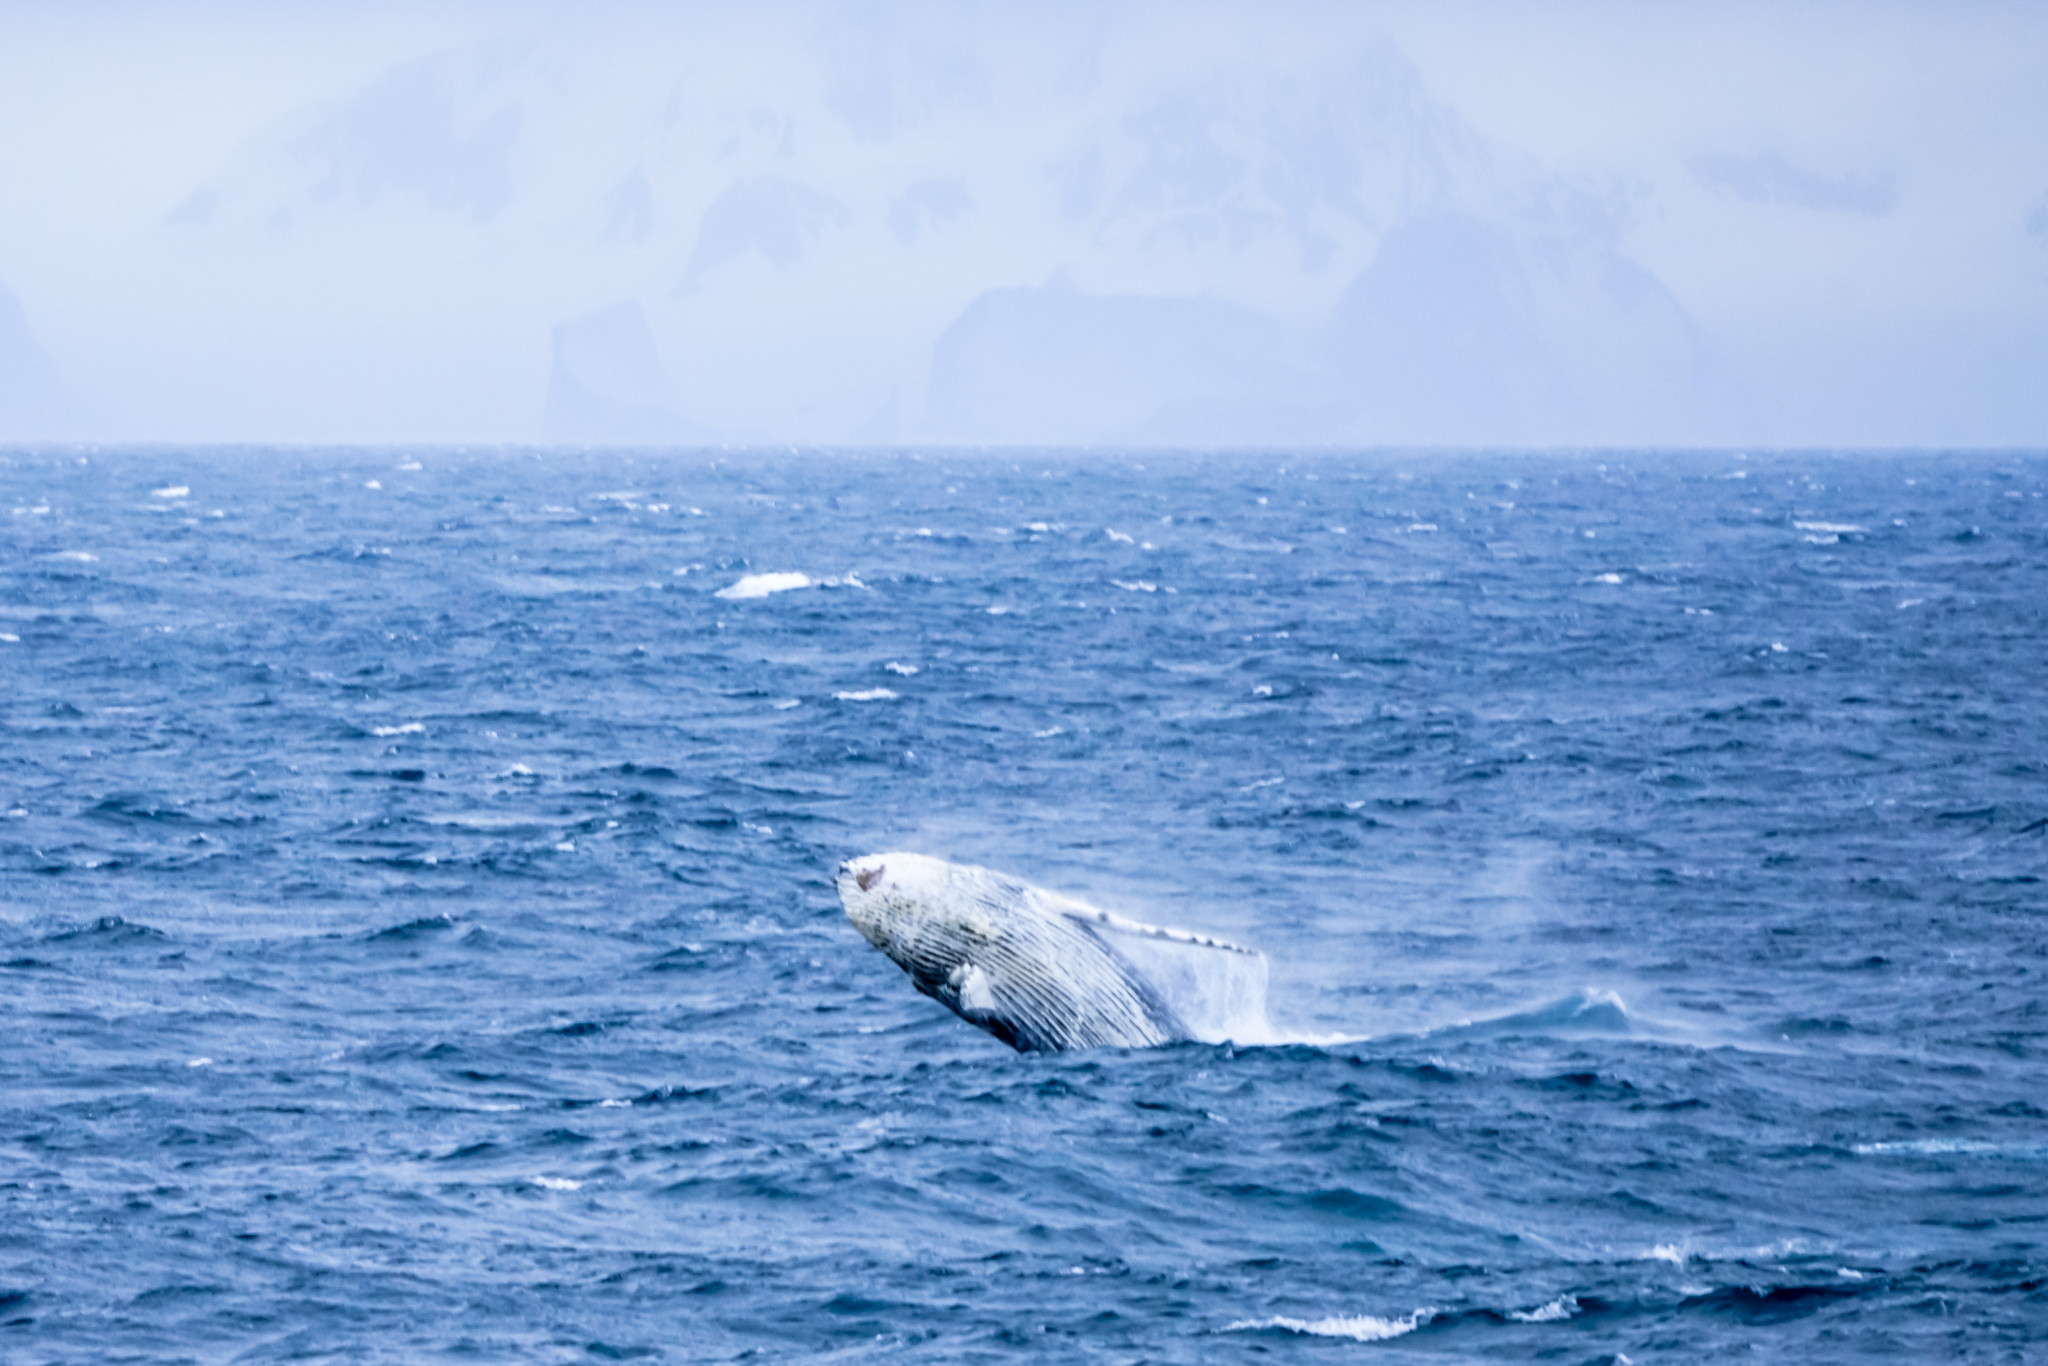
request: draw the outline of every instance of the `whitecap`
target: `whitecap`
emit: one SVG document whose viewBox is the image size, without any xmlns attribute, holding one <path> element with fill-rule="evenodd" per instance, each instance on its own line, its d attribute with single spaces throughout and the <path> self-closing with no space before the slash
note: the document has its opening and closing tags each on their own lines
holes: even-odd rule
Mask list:
<svg viewBox="0 0 2048 1366">
<path fill-rule="evenodd" d="M 424 469 L 422 463 L 416 460 L 410 460 L 399 465 L 395 468 L 403 472 L 418 472 Z"/>
<path fill-rule="evenodd" d="M 779 710 L 793 709 L 801 704 L 801 700 L 792 698 L 779 700 L 771 704 L 772 709 Z"/>
<path fill-rule="evenodd" d="M 0 632 L 0 642 L 9 643 L 20 643 L 20 638 L 17 634 Z"/>
<path fill-rule="evenodd" d="M 381 490 L 383 486 L 379 480 L 372 479 L 364 482 L 363 487 L 368 490 Z"/>
<path fill-rule="evenodd" d="M 1112 580 L 1112 584 L 1126 591 L 1135 592 L 1156 593 L 1158 586 L 1154 583 L 1142 580 L 1130 581 Z"/>
<path fill-rule="evenodd" d="M 1999 1143 L 1963 1138 L 1931 1138 L 1927 1139 L 1888 1141 L 1857 1144 L 1853 1150 L 1859 1155 L 1870 1156 L 1891 1154 L 1925 1156 L 1939 1156 L 1948 1155 L 1996 1157 L 2023 1160 L 2039 1160 L 2048 1157 L 2048 1143 Z"/>
<path fill-rule="evenodd" d="M 1861 525 L 1820 521 L 1811 521 L 1795 520 L 1794 525 L 1798 530 L 1835 535 L 1864 532 L 1866 528 Z"/>
<path fill-rule="evenodd" d="M 1608 572 L 1595 576 L 1594 582 L 1612 585 L 1618 585 L 1624 582 L 1622 574 L 1612 572 Z"/>
<path fill-rule="evenodd" d="M 842 691 L 834 694 L 837 699 L 847 701 L 874 701 L 894 699 L 899 695 L 887 688 L 878 687 L 870 689 L 857 691 Z"/>
<path fill-rule="evenodd" d="M 1409 525 L 1405 530 L 1411 533 L 1435 532 L 1439 529 L 1437 525 L 1433 523 L 1416 522 Z"/>
<path fill-rule="evenodd" d="M 763 598 L 776 593 L 811 587 L 814 582 L 806 574 L 799 572 L 777 572 L 746 575 L 728 587 L 717 591 L 714 596 L 722 599 L 739 600 Z"/>
<path fill-rule="evenodd" d="M 387 726 L 373 727 L 372 734 L 378 737 L 389 737 L 408 734 L 424 734 L 425 730 L 423 724 L 416 722 L 395 726 Z"/>
<path fill-rule="evenodd" d="M 906 677 L 913 676 L 919 672 L 918 666 L 904 664 L 894 661 L 890 661 L 884 666 L 887 671 Z"/>
<path fill-rule="evenodd" d="M 1033 738 L 1051 738 L 1066 733 L 1064 727 L 1056 725 L 1049 728 L 1033 732 Z"/>
<path fill-rule="evenodd" d="M 1106 527 L 1105 533 L 1110 540 L 1125 544 L 1134 544 L 1134 537 Z"/>
<path fill-rule="evenodd" d="M 55 560 L 69 561 L 81 563 L 97 563 L 100 557 L 89 552 L 81 551 L 61 551 L 48 557 Z"/>
<path fill-rule="evenodd" d="M 1406 1334 L 1435 1318 L 1434 1308 L 1421 1308 L 1401 1318 L 1388 1319 L 1370 1315 L 1337 1316 L 1308 1320 L 1279 1316 L 1261 1320 L 1243 1320 L 1229 1324 L 1225 1331 L 1252 1331 L 1276 1328 L 1303 1335 L 1352 1339 L 1363 1342 L 1386 1340 Z"/>
<path fill-rule="evenodd" d="M 1898 602 L 1897 609 L 1902 610 L 1921 605 L 1925 602 L 1925 598 L 1907 598 Z"/>
<path fill-rule="evenodd" d="M 1579 1310 L 1579 1305 L 1574 1296 L 1563 1295 L 1531 1311 L 1509 1311 L 1507 1317 L 1516 1321 L 1526 1323 L 1539 1323 L 1563 1321 L 1573 1317 Z"/>
<path fill-rule="evenodd" d="M 180 499 L 188 497 L 190 493 L 189 486 L 180 485 L 159 488 L 152 491 L 152 496 L 164 499 Z"/>
<path fill-rule="evenodd" d="M 584 1183 L 577 1180 L 544 1176 L 536 1176 L 531 1179 L 534 1184 L 550 1191 L 573 1191 L 581 1189 Z"/>
<path fill-rule="evenodd" d="M 994 604 L 986 608 L 985 612 L 990 615 L 1000 616 L 1009 614 L 1013 609 L 1007 605 L 1003 604 Z"/>
</svg>

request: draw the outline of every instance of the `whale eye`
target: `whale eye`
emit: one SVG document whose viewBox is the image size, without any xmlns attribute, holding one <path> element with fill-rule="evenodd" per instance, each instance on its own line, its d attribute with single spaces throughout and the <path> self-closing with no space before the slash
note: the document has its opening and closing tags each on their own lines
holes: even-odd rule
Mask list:
<svg viewBox="0 0 2048 1366">
<path fill-rule="evenodd" d="M 860 890 L 864 892 L 871 890 L 875 882 L 879 880 L 886 870 L 885 865 L 878 865 L 860 872 L 856 876 L 855 881 Z"/>
</svg>

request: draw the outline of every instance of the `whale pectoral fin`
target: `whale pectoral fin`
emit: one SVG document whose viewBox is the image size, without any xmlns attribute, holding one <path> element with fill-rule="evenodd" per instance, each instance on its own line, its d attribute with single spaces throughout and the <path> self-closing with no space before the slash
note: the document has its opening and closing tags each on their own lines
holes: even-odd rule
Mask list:
<svg viewBox="0 0 2048 1366">
<path fill-rule="evenodd" d="M 954 968 L 943 981 L 917 981 L 919 990 L 939 1001 L 967 1021 L 1021 1052 L 1043 1051 L 1055 1047 L 1008 1013 L 997 996 L 993 976 L 975 963 L 962 963 Z"/>
<path fill-rule="evenodd" d="M 953 994 L 952 1007 L 965 1018 L 980 1022 L 993 1015 L 998 1008 L 993 981 L 985 970 L 973 963 L 962 963 L 949 974 L 946 984 Z"/>
</svg>

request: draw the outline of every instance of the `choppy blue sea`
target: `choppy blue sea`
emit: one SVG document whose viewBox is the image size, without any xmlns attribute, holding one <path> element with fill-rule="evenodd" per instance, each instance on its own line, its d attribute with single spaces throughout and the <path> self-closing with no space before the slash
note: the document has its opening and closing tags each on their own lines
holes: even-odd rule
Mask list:
<svg viewBox="0 0 2048 1366">
<path fill-rule="evenodd" d="M 2011 1361 L 2048 1356 L 2048 468 L 2041 455 L 918 455 L 235 450 L 9 451 L 0 460 L 0 1358 L 10 1363 L 579 1361 Z M 1251 943 L 1270 958 L 1272 1021 L 1300 1043 L 1018 1055 L 922 996 L 845 921 L 830 880 L 841 858 L 892 848 L 990 866 L 1129 915 Z M 765 573 L 807 581 L 750 599 L 718 594 Z"/>
</svg>

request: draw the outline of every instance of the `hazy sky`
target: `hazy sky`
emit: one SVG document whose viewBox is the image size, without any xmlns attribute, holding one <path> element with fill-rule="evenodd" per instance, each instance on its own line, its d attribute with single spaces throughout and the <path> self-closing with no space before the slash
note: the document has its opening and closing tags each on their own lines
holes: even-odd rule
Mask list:
<svg viewBox="0 0 2048 1366">
<path fill-rule="evenodd" d="M 2048 6 L 2036 4 L 732 4 L 728 5 L 0 3 L 0 437 L 107 440 L 972 442 L 2048 445 Z"/>
</svg>

